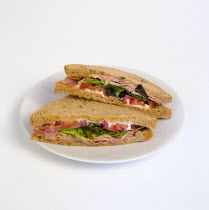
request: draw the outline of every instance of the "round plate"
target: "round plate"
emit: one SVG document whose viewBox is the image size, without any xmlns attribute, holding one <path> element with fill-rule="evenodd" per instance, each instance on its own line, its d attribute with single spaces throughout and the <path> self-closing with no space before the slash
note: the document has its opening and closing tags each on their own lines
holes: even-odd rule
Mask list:
<svg viewBox="0 0 209 210">
<path fill-rule="evenodd" d="M 35 142 L 47 150 L 56 154 L 70 159 L 87 162 L 100 163 L 113 163 L 124 162 L 139 159 L 147 156 L 158 150 L 166 145 L 170 142 L 174 140 L 179 132 L 183 125 L 184 113 L 182 104 L 178 96 L 170 87 L 160 80 L 155 77 L 141 71 L 134 69 L 113 66 L 116 68 L 133 73 L 149 80 L 156 84 L 173 96 L 173 102 L 166 105 L 168 107 L 172 109 L 172 118 L 169 120 L 162 119 L 158 121 L 157 128 L 153 130 L 154 137 L 150 140 L 145 142 L 138 142 L 124 145 L 112 146 L 89 147 L 87 146 L 68 146 L 56 145 L 47 143 Z M 31 90 L 28 93 L 23 100 L 20 112 L 21 121 L 23 126 L 29 135 L 31 136 L 33 132 L 33 129 L 30 125 L 30 115 L 39 108 L 44 105 L 54 101 L 60 98 L 65 96 L 65 95 L 53 93 L 54 89 L 55 82 L 56 82 L 66 77 L 64 71 L 52 75 L 49 77 L 41 81 Z"/>
</svg>

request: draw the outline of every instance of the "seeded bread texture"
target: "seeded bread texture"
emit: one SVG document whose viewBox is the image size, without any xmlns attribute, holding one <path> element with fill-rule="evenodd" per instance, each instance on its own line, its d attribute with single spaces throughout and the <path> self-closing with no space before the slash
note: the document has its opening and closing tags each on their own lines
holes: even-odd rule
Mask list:
<svg viewBox="0 0 209 210">
<path fill-rule="evenodd" d="M 126 140 L 121 142 L 115 143 L 114 144 L 109 142 L 103 143 L 96 145 L 97 146 L 111 146 L 125 144 L 136 142 L 142 141 L 146 141 L 152 138 L 153 135 L 151 130 L 150 129 L 146 129 L 146 130 L 141 131 L 141 133 L 135 137 L 130 139 L 131 140 Z M 66 140 L 48 140 L 44 138 L 44 134 L 36 132 L 37 133 L 34 133 L 30 139 L 31 140 L 42 142 L 50 143 L 55 144 L 57 144 L 69 146 L 88 146 L 87 144 L 80 142 L 70 142 Z"/>
<path fill-rule="evenodd" d="M 73 86 L 71 87 L 65 84 L 58 82 L 57 82 L 55 86 L 55 93 L 60 93 L 78 96 L 83 98 L 90 99 L 97 101 L 99 101 L 110 104 L 113 104 L 125 107 L 131 108 L 131 109 L 140 111 L 145 113 L 150 114 L 156 117 L 157 118 L 163 118 L 167 119 L 171 118 L 171 111 L 170 109 L 163 106 L 159 106 L 153 109 L 143 109 L 129 105 L 124 104 L 123 102 L 114 97 L 103 97 L 101 94 L 94 91 L 85 91 Z"/>
<path fill-rule="evenodd" d="M 91 74 L 104 75 L 111 76 L 115 77 L 119 79 L 123 78 L 123 79 L 128 81 L 132 84 L 136 86 L 139 84 L 142 84 L 147 93 L 147 94 L 151 94 L 156 97 L 160 99 L 163 103 L 168 103 L 172 101 L 172 96 L 167 93 L 163 90 L 161 88 L 145 79 L 134 74 L 117 69 L 99 66 L 88 65 L 78 64 L 70 64 L 72 65 L 67 65 L 64 67 L 65 71 L 65 73 L 73 79 L 79 79 L 83 77 L 83 76 L 87 76 Z"/>
<path fill-rule="evenodd" d="M 130 109 L 126 107 L 122 107 L 110 104 L 107 104 L 96 101 L 84 99 L 74 96 L 67 96 L 44 106 L 39 109 L 31 115 L 30 121 L 32 126 L 37 126 L 45 124 L 51 124 L 56 121 L 68 121 L 82 119 L 87 120 L 91 122 L 96 123 L 106 120 L 110 122 L 130 122 L 134 124 L 139 125 L 150 128 L 155 128 L 157 120 L 155 117 L 135 110 Z"/>
</svg>

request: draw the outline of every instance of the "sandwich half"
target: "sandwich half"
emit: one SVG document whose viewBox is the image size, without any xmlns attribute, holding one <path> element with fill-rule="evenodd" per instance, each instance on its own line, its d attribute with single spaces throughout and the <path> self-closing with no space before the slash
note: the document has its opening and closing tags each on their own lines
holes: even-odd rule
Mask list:
<svg viewBox="0 0 209 210">
<path fill-rule="evenodd" d="M 114 105 L 124 106 L 144 112 L 153 115 L 158 118 L 164 118 L 169 119 L 171 116 L 171 110 L 163 105 L 172 101 L 172 96 L 167 93 L 159 87 L 152 83 L 134 74 L 113 68 L 98 66 L 83 65 L 77 64 L 73 64 L 71 65 L 67 65 L 63 68 L 65 68 L 66 78 L 56 83 L 55 88 L 55 93 L 59 93 L 71 95 L 75 95 L 84 98 L 99 101 L 110 104 L 116 104 Z"/>
<path fill-rule="evenodd" d="M 67 96 L 42 107 L 32 114 L 30 120 L 31 124 L 34 128 L 34 134 L 32 135 L 31 140 L 56 144 L 76 146 L 97 146 L 116 145 L 148 140 L 152 137 L 152 133 L 151 129 L 156 127 L 157 118 L 153 116 L 124 107 L 103 103 L 96 101 L 84 99 L 81 99 L 75 96 Z"/>
</svg>

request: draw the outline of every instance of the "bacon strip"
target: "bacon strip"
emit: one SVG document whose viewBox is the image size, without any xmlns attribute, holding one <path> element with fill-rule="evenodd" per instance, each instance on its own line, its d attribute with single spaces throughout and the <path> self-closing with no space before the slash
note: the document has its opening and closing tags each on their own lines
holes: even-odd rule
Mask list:
<svg viewBox="0 0 209 210">
<path fill-rule="evenodd" d="M 44 129 L 41 129 L 42 126 L 38 126 L 34 127 L 34 131 L 38 132 L 43 133 L 45 134 L 45 138 L 48 139 L 54 140 L 57 134 L 59 129 L 65 129 L 72 128 L 83 127 L 88 125 L 88 122 L 85 120 L 80 120 L 78 121 L 57 121 L 53 124 L 49 125 L 43 125 Z"/>
<path fill-rule="evenodd" d="M 64 78 L 66 79 L 60 81 L 60 82 L 68 85 L 69 86 L 74 86 L 78 84 L 78 80 L 73 80 L 68 77 Z"/>
<path fill-rule="evenodd" d="M 117 131 L 125 131 L 128 127 L 128 125 L 119 123 L 112 124 L 110 125 L 107 121 L 103 121 L 103 128 L 108 130 L 116 132 Z"/>
<path fill-rule="evenodd" d="M 45 134 L 45 138 L 48 139 L 54 140 L 56 137 L 56 135 L 58 131 L 59 127 L 58 127 L 51 125 L 50 126 L 46 126 L 43 133 Z"/>
</svg>

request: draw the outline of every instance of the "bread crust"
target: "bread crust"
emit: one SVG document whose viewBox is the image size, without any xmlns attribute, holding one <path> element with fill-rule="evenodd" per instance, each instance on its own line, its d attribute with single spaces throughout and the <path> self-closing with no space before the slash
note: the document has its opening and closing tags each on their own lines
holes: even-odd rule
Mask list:
<svg viewBox="0 0 209 210">
<path fill-rule="evenodd" d="M 105 103 L 118 105 L 120 106 L 127 107 L 131 109 L 141 111 L 141 112 L 155 116 L 157 118 L 161 118 L 170 119 L 171 117 L 171 109 L 167 108 L 164 106 L 162 106 L 162 105 L 152 109 L 141 109 L 141 108 L 125 104 L 121 101 L 114 97 L 104 97 L 99 93 L 92 91 L 87 91 L 81 90 L 76 87 L 73 86 L 71 87 L 67 85 L 60 82 L 57 82 L 55 86 L 55 93 L 59 93 L 71 95 L 79 96 L 79 97 L 93 100 L 98 101 Z"/>
<path fill-rule="evenodd" d="M 114 144 L 109 142 L 103 143 L 94 146 L 112 146 L 125 144 L 142 141 L 146 141 L 152 138 L 153 135 L 151 130 L 150 129 L 146 129 L 146 130 L 141 131 L 141 133 L 135 137 L 130 139 L 131 140 L 126 140 L 121 142 L 115 143 Z M 44 134 L 36 132 L 37 133 L 34 133 L 30 139 L 31 140 L 41 142 L 56 144 L 64 145 L 69 146 L 90 146 L 86 144 L 81 142 L 70 142 L 66 140 L 56 140 L 54 141 L 45 139 L 44 136 Z"/>
<path fill-rule="evenodd" d="M 131 73 L 120 70 L 115 68 L 111 68 L 100 66 L 87 65 L 79 64 L 70 64 L 72 65 L 67 65 L 64 67 L 65 71 L 65 73 L 73 79 L 79 79 L 83 77 L 84 76 L 88 76 L 91 74 L 104 75 L 116 77 L 116 78 L 121 79 L 121 77 L 125 78 L 125 80 L 127 80 L 132 84 L 136 86 L 139 84 L 142 84 L 147 93 L 147 94 L 151 94 L 161 100 L 164 104 L 169 103 L 172 101 L 172 96 L 156 85 L 143 78 Z"/>
</svg>

